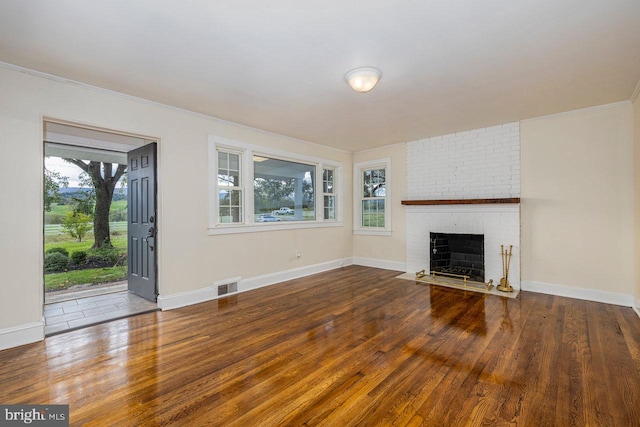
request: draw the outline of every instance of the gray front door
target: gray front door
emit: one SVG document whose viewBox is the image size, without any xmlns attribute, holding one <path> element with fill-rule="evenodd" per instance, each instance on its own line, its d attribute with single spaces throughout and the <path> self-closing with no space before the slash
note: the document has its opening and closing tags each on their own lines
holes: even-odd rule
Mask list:
<svg viewBox="0 0 640 427">
<path fill-rule="evenodd" d="M 157 297 L 156 272 L 157 252 L 156 241 L 157 227 L 156 198 L 156 143 L 151 143 L 128 153 L 128 275 L 128 290 L 142 297 L 155 302 Z"/>
</svg>

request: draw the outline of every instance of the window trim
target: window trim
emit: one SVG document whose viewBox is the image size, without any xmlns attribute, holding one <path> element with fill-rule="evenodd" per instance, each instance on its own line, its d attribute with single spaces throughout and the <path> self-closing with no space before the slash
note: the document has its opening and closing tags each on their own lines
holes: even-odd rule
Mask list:
<svg viewBox="0 0 640 427">
<path fill-rule="evenodd" d="M 213 161 L 215 165 L 214 182 L 213 180 L 214 192 L 216 199 L 217 210 L 213 211 L 214 223 L 237 225 L 244 224 L 246 220 L 246 213 L 245 215 L 246 205 L 245 195 L 246 191 L 246 184 L 244 181 L 244 172 L 245 164 L 244 153 L 240 150 L 230 148 L 220 145 L 215 147 L 214 153 L 215 153 Z M 238 222 L 226 223 L 219 222 L 219 213 L 220 209 L 219 198 L 220 189 L 227 189 L 231 191 L 235 190 L 239 190 L 241 194 L 240 201 L 240 209 L 242 221 Z M 219 159 L 217 154 L 221 151 L 230 154 L 239 156 L 239 177 L 240 185 L 238 186 L 222 187 L 218 184 Z"/>
<path fill-rule="evenodd" d="M 324 221 L 336 221 L 338 218 L 338 214 L 339 210 L 337 204 L 337 193 L 336 188 L 338 184 L 337 181 L 337 171 L 335 167 L 326 164 L 323 165 L 322 174 L 321 190 L 322 202 L 322 213 Z M 324 215 L 325 208 L 324 199 L 326 197 L 333 197 L 334 201 L 334 212 L 336 218 L 332 219 L 327 219 Z M 324 191 L 324 171 L 332 171 L 333 187 L 334 191 L 330 193 Z"/>
<path fill-rule="evenodd" d="M 311 228 L 338 227 L 343 225 L 342 199 L 344 191 L 342 183 L 342 174 L 343 166 L 341 162 L 274 149 L 210 135 L 209 141 L 209 215 L 208 234 L 211 235 L 298 229 Z M 315 205 L 316 219 L 312 221 L 301 221 L 262 223 L 255 222 L 254 189 L 253 183 L 254 171 L 253 155 L 275 158 L 287 161 L 309 164 L 315 167 L 314 200 Z M 218 215 L 219 205 L 217 191 L 218 149 L 240 154 L 242 159 L 240 181 L 243 186 L 243 223 L 218 223 Z M 324 220 L 323 171 L 326 167 L 334 170 L 334 184 L 336 200 L 336 219 Z"/>
<path fill-rule="evenodd" d="M 391 158 L 387 158 L 379 159 L 355 163 L 353 170 L 353 234 L 359 235 L 388 236 L 392 236 L 391 220 L 392 216 L 391 165 Z M 374 169 L 385 169 L 385 227 L 362 227 L 362 202 L 363 198 L 362 194 L 363 184 L 363 171 Z"/>
</svg>

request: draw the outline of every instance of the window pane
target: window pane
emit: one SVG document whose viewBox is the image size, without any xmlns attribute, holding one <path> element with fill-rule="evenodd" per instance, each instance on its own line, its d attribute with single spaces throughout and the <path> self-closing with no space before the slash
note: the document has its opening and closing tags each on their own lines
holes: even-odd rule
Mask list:
<svg viewBox="0 0 640 427">
<path fill-rule="evenodd" d="M 228 167 L 228 154 L 224 152 L 219 151 L 218 154 L 218 168 L 221 169 L 227 169 Z"/>
<path fill-rule="evenodd" d="M 242 211 L 242 190 L 231 188 L 236 187 L 240 187 L 240 171 L 241 155 L 222 151 L 218 151 L 218 166 L 217 175 L 218 197 L 218 205 L 219 209 L 218 216 L 218 223 L 239 223 L 243 222 Z"/>
<path fill-rule="evenodd" d="M 336 218 L 335 205 L 335 196 L 326 196 L 325 194 L 324 199 L 324 219 L 329 220 L 335 220 Z"/>
<path fill-rule="evenodd" d="M 220 200 L 219 207 L 219 223 L 239 223 L 243 221 L 242 214 L 242 208 L 240 204 L 241 195 L 241 191 L 221 191 L 219 199 Z"/>
<path fill-rule="evenodd" d="M 385 180 L 385 169 L 376 169 L 374 170 L 367 170 L 363 171 L 363 197 L 386 197 Z"/>
<path fill-rule="evenodd" d="M 231 208 L 230 209 L 231 216 L 232 218 L 232 222 L 237 223 L 242 222 L 242 211 L 241 207 L 233 207 Z"/>
<path fill-rule="evenodd" d="M 240 206 L 240 191 L 234 190 L 235 191 L 231 191 L 231 205 L 238 206 Z"/>
<path fill-rule="evenodd" d="M 376 213 L 377 213 L 376 217 L 377 221 L 375 226 L 378 227 L 384 228 L 385 226 L 385 200 L 376 200 L 377 204 Z"/>
<path fill-rule="evenodd" d="M 222 223 L 230 223 L 232 222 L 232 218 L 230 213 L 230 209 L 231 208 L 227 207 L 220 206 L 219 211 L 219 222 Z"/>
<path fill-rule="evenodd" d="M 235 171 L 239 171 L 239 155 L 235 154 L 229 154 L 229 169 Z"/>
<path fill-rule="evenodd" d="M 371 185 L 368 183 L 364 183 L 363 186 L 363 197 L 370 197 L 372 196 L 371 191 Z"/>
<path fill-rule="evenodd" d="M 326 193 L 333 193 L 334 191 L 334 171 L 332 170 L 325 169 L 323 172 L 323 192 Z"/>
<path fill-rule="evenodd" d="M 378 227 L 385 228 L 385 200 L 362 200 L 362 227 Z"/>
<path fill-rule="evenodd" d="M 254 191 L 255 221 L 262 222 L 303 221 L 315 220 L 315 166 L 278 159 L 259 156 L 254 156 Z M 265 219 L 264 215 L 271 215 Z"/>
<path fill-rule="evenodd" d="M 218 179 L 218 186 L 224 187 L 227 186 L 240 186 L 240 182 L 238 172 L 231 171 L 231 172 L 219 170 Z"/>
<path fill-rule="evenodd" d="M 219 203 L 221 206 L 224 205 L 229 205 L 230 203 L 230 194 L 228 190 L 220 190 L 219 193 Z"/>
</svg>

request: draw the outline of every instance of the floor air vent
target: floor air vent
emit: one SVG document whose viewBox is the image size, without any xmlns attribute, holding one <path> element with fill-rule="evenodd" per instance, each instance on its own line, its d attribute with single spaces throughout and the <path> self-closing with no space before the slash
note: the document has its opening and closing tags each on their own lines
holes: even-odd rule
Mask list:
<svg viewBox="0 0 640 427">
<path fill-rule="evenodd" d="M 218 296 L 224 295 L 229 293 L 233 293 L 237 292 L 237 282 L 233 282 L 231 283 L 220 285 L 218 285 Z"/>
</svg>

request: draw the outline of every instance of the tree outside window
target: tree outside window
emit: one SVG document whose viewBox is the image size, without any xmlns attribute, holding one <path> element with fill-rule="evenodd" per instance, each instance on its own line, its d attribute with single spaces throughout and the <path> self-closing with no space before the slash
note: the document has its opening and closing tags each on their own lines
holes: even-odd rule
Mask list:
<svg viewBox="0 0 640 427">
<path fill-rule="evenodd" d="M 363 170 L 362 209 L 362 227 L 370 227 L 385 228 L 385 212 L 386 192 L 385 169 L 372 169 L 370 170 Z"/>
<path fill-rule="evenodd" d="M 391 158 L 385 158 L 369 161 L 361 162 L 354 164 L 354 234 L 386 236 L 391 236 Z"/>
</svg>

